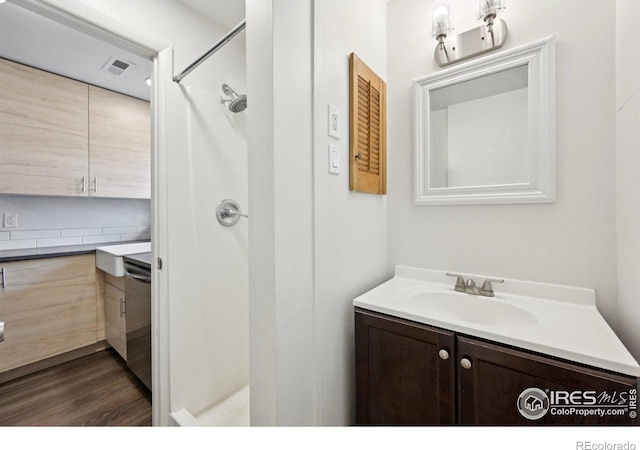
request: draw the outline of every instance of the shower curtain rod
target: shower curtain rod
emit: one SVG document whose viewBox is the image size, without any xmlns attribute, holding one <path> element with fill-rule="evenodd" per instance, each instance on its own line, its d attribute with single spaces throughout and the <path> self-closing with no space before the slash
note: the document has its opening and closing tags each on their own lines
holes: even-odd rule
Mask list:
<svg viewBox="0 0 640 450">
<path fill-rule="evenodd" d="M 240 23 L 233 28 L 230 32 L 221 39 L 207 52 L 191 64 L 184 70 L 179 74 L 173 78 L 173 82 L 174 81 L 178 83 L 192 71 L 198 67 L 202 63 L 229 42 L 239 33 L 246 27 L 246 19 L 243 19 Z"/>
</svg>

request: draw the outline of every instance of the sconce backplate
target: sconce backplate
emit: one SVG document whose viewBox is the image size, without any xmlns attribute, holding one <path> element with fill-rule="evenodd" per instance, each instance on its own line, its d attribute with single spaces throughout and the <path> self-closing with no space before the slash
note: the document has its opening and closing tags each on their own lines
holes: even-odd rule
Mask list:
<svg viewBox="0 0 640 450">
<path fill-rule="evenodd" d="M 437 44 L 434 57 L 439 66 L 443 67 L 455 63 L 501 48 L 505 43 L 507 35 L 507 27 L 505 22 L 500 19 L 494 19 L 492 28 L 493 30 L 493 35 L 489 32 L 487 24 L 483 24 L 477 27 L 454 36 L 449 37 L 446 41 Z"/>
</svg>

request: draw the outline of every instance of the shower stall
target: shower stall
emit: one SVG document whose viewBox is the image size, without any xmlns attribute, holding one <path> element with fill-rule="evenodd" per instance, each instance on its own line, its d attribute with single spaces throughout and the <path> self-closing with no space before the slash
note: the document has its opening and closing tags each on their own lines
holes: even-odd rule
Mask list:
<svg viewBox="0 0 640 450">
<path fill-rule="evenodd" d="M 246 84 L 245 52 L 243 36 L 236 37 L 244 27 L 243 21 L 205 54 L 161 87 L 166 95 L 166 115 L 172 126 L 167 129 L 166 150 L 167 183 L 171 187 L 166 208 L 168 290 L 169 368 L 169 415 L 174 425 L 249 426 L 249 308 L 248 277 L 248 186 L 246 126 L 247 107 Z"/>
</svg>

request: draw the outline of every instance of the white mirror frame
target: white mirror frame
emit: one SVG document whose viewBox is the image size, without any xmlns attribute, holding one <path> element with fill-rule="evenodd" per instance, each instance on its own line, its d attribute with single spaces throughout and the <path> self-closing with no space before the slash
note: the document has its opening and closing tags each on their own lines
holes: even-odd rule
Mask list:
<svg viewBox="0 0 640 450">
<path fill-rule="evenodd" d="M 468 62 L 414 80 L 414 164 L 414 205 L 510 204 L 515 203 L 553 203 L 556 199 L 556 144 L 555 41 L 553 36 L 545 39 Z M 528 131 L 530 144 L 529 148 L 531 165 L 527 182 L 523 183 L 452 187 L 431 187 L 427 165 L 431 155 L 429 134 L 430 112 L 430 91 L 523 65 L 528 65 L 528 106 L 529 118 Z"/>
</svg>

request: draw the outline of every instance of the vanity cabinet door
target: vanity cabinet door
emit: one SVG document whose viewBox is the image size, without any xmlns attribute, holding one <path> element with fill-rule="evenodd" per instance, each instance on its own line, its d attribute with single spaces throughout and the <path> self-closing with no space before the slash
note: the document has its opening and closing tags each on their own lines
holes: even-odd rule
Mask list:
<svg viewBox="0 0 640 450">
<path fill-rule="evenodd" d="M 356 376 L 356 422 L 360 425 L 428 425 L 451 424 L 455 422 L 455 376 L 454 333 L 356 308 L 355 318 Z"/>
<path fill-rule="evenodd" d="M 465 425 L 475 424 L 494 425 L 620 425 L 637 423 L 635 419 L 631 419 L 627 411 L 624 415 L 586 416 L 575 414 L 552 414 L 550 410 L 539 419 L 532 420 L 524 417 L 518 410 L 517 401 L 523 391 L 530 388 L 537 388 L 544 392 L 557 391 L 594 391 L 598 393 L 605 392 L 611 395 L 628 395 L 629 391 L 637 388 L 637 379 L 635 378 L 586 367 L 466 337 L 457 337 L 458 391 L 458 423 Z M 466 360 L 463 367 L 461 361 Z"/>
</svg>

